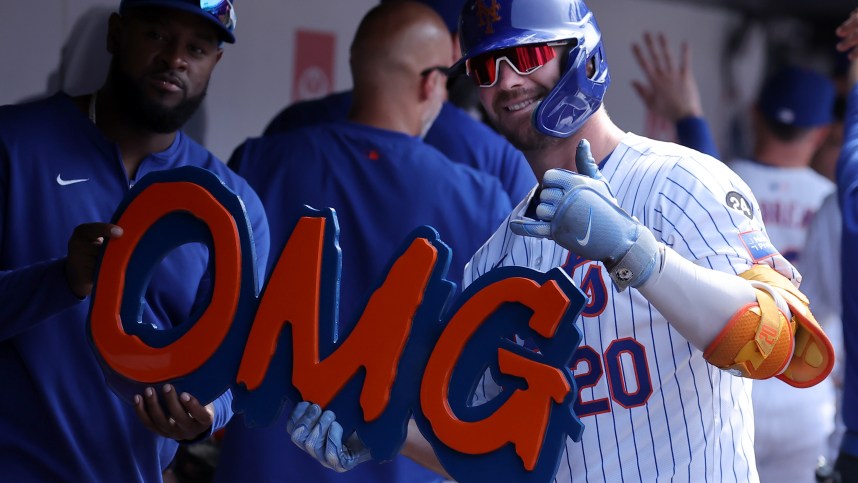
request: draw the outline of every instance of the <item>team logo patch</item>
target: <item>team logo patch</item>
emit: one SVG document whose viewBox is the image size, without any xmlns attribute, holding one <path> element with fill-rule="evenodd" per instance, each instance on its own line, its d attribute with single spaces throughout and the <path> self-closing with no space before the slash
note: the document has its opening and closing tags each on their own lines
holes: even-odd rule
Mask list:
<svg viewBox="0 0 858 483">
<path fill-rule="evenodd" d="M 727 193 L 726 200 L 727 206 L 732 209 L 742 212 L 748 219 L 753 219 L 754 213 L 753 207 L 741 193 L 732 190 L 731 192 Z"/>
<path fill-rule="evenodd" d="M 476 1 L 477 13 L 479 20 L 479 26 L 484 28 L 484 34 L 490 34 L 494 33 L 493 24 L 501 20 L 499 13 L 500 5 L 496 0 L 492 0 L 490 5 L 486 6 L 482 0 Z"/>
<path fill-rule="evenodd" d="M 771 243 L 766 234 L 759 230 L 754 230 L 748 232 L 740 233 L 739 236 L 754 261 L 757 262 L 775 255 L 778 253 L 777 249 Z"/>
</svg>

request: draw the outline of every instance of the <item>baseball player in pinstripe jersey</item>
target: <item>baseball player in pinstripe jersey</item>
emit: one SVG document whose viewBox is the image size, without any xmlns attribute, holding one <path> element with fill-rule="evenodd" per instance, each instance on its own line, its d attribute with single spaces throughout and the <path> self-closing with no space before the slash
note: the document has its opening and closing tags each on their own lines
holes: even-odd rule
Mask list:
<svg viewBox="0 0 858 483">
<path fill-rule="evenodd" d="M 468 0 L 459 19 L 463 57 L 459 64 L 480 87 L 480 99 L 494 125 L 525 154 L 540 183 L 516 208 L 465 268 L 464 285 L 498 266 L 523 266 L 543 271 L 562 266 L 590 299 L 579 322 L 584 336 L 572 366 L 579 392 L 575 409 L 585 426 L 580 444 L 569 440 L 555 481 L 758 481 L 753 449 L 753 411 L 750 398 L 751 380 L 775 377 L 801 388 L 817 383 L 829 373 L 834 360 L 831 346 L 807 308 L 807 300 L 796 288 L 801 276 L 769 243 L 755 198 L 745 183 L 719 161 L 692 150 L 623 132 L 609 118 L 601 102 L 610 80 L 598 25 L 581 0 Z M 349 468 L 359 447 L 334 438 L 317 443 L 329 447 L 327 463 L 342 470 Z M 292 438 L 302 445 L 315 421 L 302 420 Z M 488 399 L 502 389 L 487 380 L 477 399 Z M 407 449 L 419 441 L 410 434 Z M 430 466 L 438 464 L 430 458 L 421 462 Z"/>
</svg>

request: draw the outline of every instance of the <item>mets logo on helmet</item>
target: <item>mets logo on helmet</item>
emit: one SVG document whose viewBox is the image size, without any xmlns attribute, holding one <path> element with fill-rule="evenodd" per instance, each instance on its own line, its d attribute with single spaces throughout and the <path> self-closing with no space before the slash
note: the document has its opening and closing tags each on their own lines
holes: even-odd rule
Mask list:
<svg viewBox="0 0 858 483">
<path fill-rule="evenodd" d="M 496 0 L 491 0 L 491 5 L 487 6 L 484 4 L 483 0 L 477 0 L 476 5 L 478 10 L 477 14 L 479 18 L 479 26 L 485 28 L 485 34 L 491 34 L 494 32 L 492 24 L 501 20 L 501 18 L 498 13 L 500 8 L 500 4 L 498 4 Z"/>
</svg>

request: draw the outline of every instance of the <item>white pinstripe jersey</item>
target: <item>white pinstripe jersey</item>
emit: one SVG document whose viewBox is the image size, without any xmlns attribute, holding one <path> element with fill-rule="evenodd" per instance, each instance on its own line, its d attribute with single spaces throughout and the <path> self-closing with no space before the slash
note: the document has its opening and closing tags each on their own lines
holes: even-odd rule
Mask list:
<svg viewBox="0 0 858 483">
<path fill-rule="evenodd" d="M 712 366 L 634 288 L 618 293 L 601 263 L 578 259 L 551 240 L 517 236 L 508 229 L 508 222 L 524 213 L 530 197 L 522 202 L 465 267 L 465 285 L 496 266 L 524 266 L 544 272 L 561 265 L 590 299 L 578 321 L 584 335 L 572 366 L 580 396 L 575 409 L 585 426 L 580 444 L 569 440 L 555 480 L 559 482 L 683 481 L 700 482 L 758 481 L 752 444 L 753 418 L 750 394 L 751 381 L 735 377 Z M 627 134 L 601 168 L 621 206 L 653 231 L 657 239 L 700 266 L 735 274 L 746 271 L 754 261 L 764 262 L 791 278 L 800 277 L 793 267 L 771 248 L 764 231 L 757 203 L 746 184 L 719 161 L 683 147 Z"/>
</svg>

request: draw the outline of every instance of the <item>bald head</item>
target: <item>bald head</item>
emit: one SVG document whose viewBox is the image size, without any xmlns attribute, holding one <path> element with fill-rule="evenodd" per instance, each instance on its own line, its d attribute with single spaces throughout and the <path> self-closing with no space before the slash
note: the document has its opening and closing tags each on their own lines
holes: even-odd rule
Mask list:
<svg viewBox="0 0 858 483">
<path fill-rule="evenodd" d="M 351 48 L 351 67 L 356 89 L 377 85 L 389 86 L 393 83 L 399 83 L 411 79 L 414 83 L 419 82 L 419 73 L 429 67 L 449 64 L 450 59 L 451 41 L 449 31 L 440 16 L 432 9 L 423 4 L 411 1 L 401 1 L 381 4 L 370 11 L 364 18 L 359 26 Z"/>
</svg>

